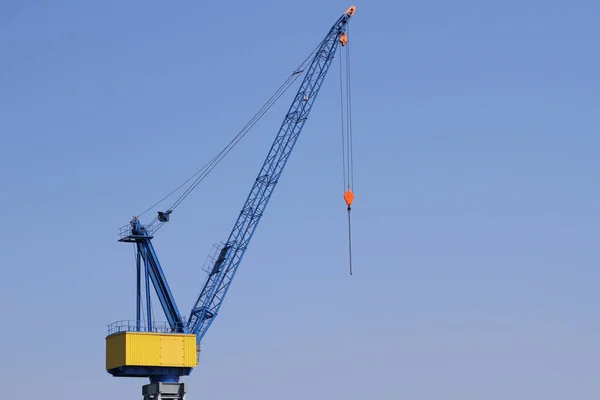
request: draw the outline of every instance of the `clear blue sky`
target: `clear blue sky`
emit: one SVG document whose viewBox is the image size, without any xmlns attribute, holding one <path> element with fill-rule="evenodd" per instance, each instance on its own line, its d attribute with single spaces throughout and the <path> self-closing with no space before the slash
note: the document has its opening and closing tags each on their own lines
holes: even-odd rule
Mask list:
<svg viewBox="0 0 600 400">
<path fill-rule="evenodd" d="M 597 1 L 371 1 L 359 3 L 351 24 L 356 197 L 353 213 L 355 276 L 348 276 L 345 208 L 343 203 L 339 109 L 339 77 L 336 67 L 331 72 L 218 317 L 202 343 L 201 364 L 188 379 L 190 399 L 367 399 L 556 400 L 597 398 L 600 321 L 598 250 L 600 62 L 598 49 L 600 5 Z M 165 1 L 0 1 L 0 207 L 1 279 L 0 380 L 6 397 L 42 398 L 47 392 L 64 399 L 140 398 L 144 380 L 114 379 L 104 371 L 105 324 L 134 317 L 135 272 L 131 247 L 116 242 L 116 229 L 170 190 L 218 151 L 243 125 L 351 4 L 340 1 L 166 2 Z M 187 314 L 203 280 L 201 266 L 213 243 L 225 240 L 288 105 L 291 91 L 176 213 L 154 242 L 181 311 Z"/>
</svg>

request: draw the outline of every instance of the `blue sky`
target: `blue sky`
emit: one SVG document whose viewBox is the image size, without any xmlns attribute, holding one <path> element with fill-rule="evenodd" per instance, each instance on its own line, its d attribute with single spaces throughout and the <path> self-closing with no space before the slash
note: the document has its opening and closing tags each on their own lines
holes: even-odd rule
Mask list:
<svg viewBox="0 0 600 400">
<path fill-rule="evenodd" d="M 492 2 L 428 0 L 359 2 L 351 24 L 353 111 L 356 195 L 353 212 L 355 276 L 348 276 L 346 218 L 342 187 L 338 68 L 332 69 L 217 319 L 203 341 L 200 366 L 187 379 L 190 398 L 244 398 L 443 399 L 592 399 L 600 390 L 596 374 L 600 309 L 597 240 L 600 167 L 597 160 L 600 95 L 598 40 L 600 4 L 590 1 L 512 1 Z M 0 383 L 11 383 L 7 397 L 42 397 L 48 390 L 60 398 L 139 398 L 144 380 L 111 378 L 104 370 L 105 324 L 134 317 L 135 275 L 132 248 L 116 241 L 116 229 L 179 184 L 226 144 L 315 45 L 351 3 L 337 1 L 273 2 L 156 2 L 0 1 L 0 149 L 1 269 Z M 290 102 L 291 90 L 180 208 L 154 242 L 180 310 L 186 315 L 203 281 L 201 266 L 213 243 L 225 240 Z"/>
</svg>

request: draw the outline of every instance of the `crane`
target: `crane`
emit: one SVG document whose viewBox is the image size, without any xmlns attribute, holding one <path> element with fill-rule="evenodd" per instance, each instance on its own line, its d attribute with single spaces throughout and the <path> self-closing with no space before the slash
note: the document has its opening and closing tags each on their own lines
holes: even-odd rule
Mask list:
<svg viewBox="0 0 600 400">
<path fill-rule="evenodd" d="M 152 240 L 157 229 L 169 220 L 172 209 L 159 213 L 152 223 L 145 225 L 136 216 L 120 232 L 119 242 L 132 243 L 135 249 L 137 278 L 136 299 L 136 321 L 119 321 L 109 325 L 106 340 L 106 371 L 114 377 L 147 377 L 151 382 L 143 387 L 144 399 L 185 399 L 185 384 L 180 383 L 180 377 L 189 375 L 199 362 L 200 343 L 215 319 L 259 223 L 312 108 L 337 50 L 338 46 L 346 46 L 348 39 L 346 32 L 347 25 L 356 8 L 352 5 L 337 20 L 313 52 L 304 77 L 239 214 L 227 239 L 217 248 L 203 286 L 186 319 L 180 313 L 153 245 Z M 165 323 L 161 324 L 154 320 L 151 305 L 151 282 L 166 319 Z M 297 76 L 305 70 L 297 70 L 292 75 Z M 145 302 L 145 316 L 142 307 Z"/>
</svg>

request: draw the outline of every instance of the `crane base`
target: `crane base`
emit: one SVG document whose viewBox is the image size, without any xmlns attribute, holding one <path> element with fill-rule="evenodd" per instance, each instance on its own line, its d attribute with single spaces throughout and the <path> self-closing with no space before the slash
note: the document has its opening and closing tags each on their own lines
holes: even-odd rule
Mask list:
<svg viewBox="0 0 600 400">
<path fill-rule="evenodd" d="M 164 383 L 160 382 L 158 383 L 153 383 L 142 386 L 142 390 L 143 400 L 186 400 L 186 385 L 183 383 Z"/>
<path fill-rule="evenodd" d="M 106 370 L 114 376 L 130 377 L 135 376 L 142 377 L 156 375 L 188 375 L 192 368 L 197 367 L 199 354 L 196 342 L 196 334 L 145 332 L 125 331 L 112 334 L 106 337 Z"/>
</svg>

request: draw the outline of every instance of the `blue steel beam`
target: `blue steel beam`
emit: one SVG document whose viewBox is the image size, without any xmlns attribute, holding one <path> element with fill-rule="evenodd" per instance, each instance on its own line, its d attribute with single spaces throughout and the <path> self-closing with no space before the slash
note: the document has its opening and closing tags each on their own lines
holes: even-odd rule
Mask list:
<svg viewBox="0 0 600 400">
<path fill-rule="evenodd" d="M 140 331 L 141 325 L 140 327 L 141 315 L 141 257 L 139 251 L 136 254 L 136 265 L 137 275 L 136 298 L 136 325 L 137 331 Z"/>
<path fill-rule="evenodd" d="M 199 343 L 214 320 L 239 266 L 278 181 L 310 112 L 333 59 L 341 37 L 345 32 L 348 21 L 356 9 L 352 6 L 335 23 L 322 41 L 313 58 L 303 81 L 287 113 L 243 207 L 226 242 L 213 266 L 191 311 L 186 331 L 197 335 L 197 342 Z"/>
<path fill-rule="evenodd" d="M 139 220 L 135 219 L 131 223 L 131 237 L 136 242 L 138 256 L 141 257 L 144 263 L 146 272 L 146 296 L 147 318 L 148 328 L 151 328 L 151 309 L 148 276 L 152 282 L 158 298 L 171 329 L 175 332 L 183 332 L 185 327 L 182 319 L 158 259 L 151 242 L 151 238 L 148 234 L 147 230 L 140 224 Z"/>
</svg>

